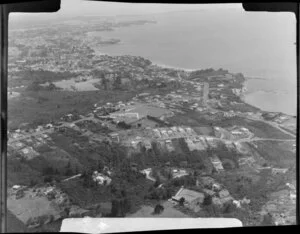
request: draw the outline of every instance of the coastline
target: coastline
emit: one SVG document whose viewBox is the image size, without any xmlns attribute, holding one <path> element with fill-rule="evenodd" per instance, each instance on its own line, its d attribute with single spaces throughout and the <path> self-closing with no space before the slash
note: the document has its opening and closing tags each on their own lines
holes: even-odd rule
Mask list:
<svg viewBox="0 0 300 234">
<path fill-rule="evenodd" d="M 242 102 L 255 108 L 259 110 L 258 111 L 262 112 L 277 113 L 283 114 L 289 116 L 294 116 L 294 115 L 286 113 L 282 111 L 273 111 L 265 110 L 260 107 L 247 102 L 246 97 L 247 99 L 246 95 L 251 93 L 247 87 L 247 82 L 250 80 L 263 80 L 267 81 L 270 79 L 259 77 L 251 77 L 247 76 L 242 84 L 242 92 L 240 96 Z M 159 68 L 163 68 L 172 69 L 178 71 L 186 72 L 188 73 L 199 70 L 201 69 L 190 69 L 179 67 L 177 67 L 154 61 L 154 62 L 149 59 L 147 59 L 151 61 L 151 65 L 155 66 Z M 112 54 L 100 52 L 100 48 L 98 49 L 93 49 L 95 50 L 95 54 L 100 56 L 102 55 L 113 56 L 117 56 L 115 55 L 110 55 Z M 123 56 L 121 55 L 117 55 L 118 56 Z"/>
<path fill-rule="evenodd" d="M 176 66 L 167 65 L 162 63 L 152 62 L 151 60 L 152 64 L 152 65 L 162 68 L 173 69 L 185 72 L 191 72 L 199 70 L 200 69 L 190 69 L 179 67 L 174 67 Z"/>
<path fill-rule="evenodd" d="M 248 101 L 247 100 L 247 96 L 254 95 L 254 93 L 262 94 L 260 93 L 262 93 L 266 95 L 270 94 L 272 95 L 276 95 L 285 94 L 285 92 L 281 92 L 277 90 L 269 91 L 262 90 L 250 91 L 247 86 L 247 82 L 250 80 L 260 80 L 271 81 L 270 79 L 262 78 L 251 78 L 247 77 L 245 81 L 243 83 L 243 88 L 245 88 L 245 90 L 242 94 L 241 96 L 241 100 L 245 103 L 258 109 L 262 112 L 275 113 L 279 113 L 288 116 L 292 117 L 297 115 L 297 113 L 294 114 L 290 113 L 280 110 L 268 110 L 263 108 Z"/>
</svg>

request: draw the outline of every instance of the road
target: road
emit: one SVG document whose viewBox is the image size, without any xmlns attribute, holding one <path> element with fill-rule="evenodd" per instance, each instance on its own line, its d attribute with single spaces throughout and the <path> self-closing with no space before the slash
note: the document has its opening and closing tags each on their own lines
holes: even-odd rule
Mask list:
<svg viewBox="0 0 300 234">
<path fill-rule="evenodd" d="M 231 142 L 236 142 L 240 143 L 241 142 L 262 141 L 278 141 L 282 142 L 287 141 L 295 141 L 295 139 L 281 139 L 267 138 L 263 138 L 253 137 L 253 135 L 252 135 L 247 138 L 245 138 L 233 141 Z M 54 127 L 45 130 L 32 133 L 29 133 L 23 136 L 16 139 L 10 139 L 9 138 L 8 143 L 13 143 L 17 141 L 23 140 L 30 137 L 38 136 L 42 134 L 52 133 L 54 131 Z M 256 118 L 254 118 L 242 116 L 243 117 L 251 120 L 264 122 L 264 123 L 268 124 L 286 134 L 295 138 L 295 135 L 279 127 L 278 124 Z M 92 116 L 88 116 L 90 117 L 85 117 L 74 121 L 72 122 L 62 122 L 62 124 L 58 127 L 69 127 L 74 124 L 87 120 L 89 120 L 93 121 L 97 123 L 102 121 L 97 119 Z M 189 137 L 189 135 L 184 135 L 179 136 L 163 137 L 159 139 L 163 140 L 167 140 L 176 139 L 184 137 Z M 215 139 L 215 140 L 228 141 L 228 140 L 223 139 L 223 136 L 220 138 L 204 135 L 196 135 L 199 137 Z M 220 111 L 215 109 L 211 107 L 208 108 L 214 111 Z"/>
<path fill-rule="evenodd" d="M 248 116 L 240 115 L 239 117 L 247 118 L 247 119 L 255 121 L 259 121 L 267 124 L 271 126 L 288 135 L 294 137 L 296 137 L 296 135 L 281 128 L 277 123 L 271 122 L 261 119 Z M 208 109 L 212 111 L 222 112 L 224 113 L 228 113 L 225 111 L 219 110 L 211 107 L 209 106 L 208 105 Z"/>
<path fill-rule="evenodd" d="M 80 177 L 82 174 L 79 174 L 75 175 L 66 179 L 63 180 L 63 182 L 76 178 Z"/>
<path fill-rule="evenodd" d="M 264 120 L 256 118 L 252 118 L 248 116 L 249 117 L 244 117 L 251 120 L 258 121 L 265 123 L 279 130 L 284 133 L 293 137 L 296 137 L 296 135 L 281 128 L 277 123 L 271 122 Z"/>
<path fill-rule="evenodd" d="M 13 143 L 17 141 L 23 140 L 30 137 L 38 136 L 42 134 L 51 133 L 53 132 L 55 127 L 54 127 L 40 131 L 38 131 L 33 133 L 29 133 L 25 135 L 15 139 L 10 139 L 9 138 L 8 143 Z M 87 120 L 89 120 L 97 122 L 101 122 L 101 121 L 96 119 L 93 117 L 85 117 L 72 122 L 62 122 L 62 124 L 58 127 L 69 127 L 73 124 L 74 124 Z"/>
<path fill-rule="evenodd" d="M 283 142 L 287 142 L 291 141 L 294 142 L 297 140 L 295 139 L 282 139 L 266 138 L 261 138 L 256 137 L 252 138 L 246 138 L 237 140 L 236 142 L 244 142 L 259 141 L 274 141 Z"/>
<path fill-rule="evenodd" d="M 150 175 L 152 171 L 152 169 L 150 170 L 148 169 L 147 171 L 147 169 L 142 172 L 145 173 L 147 179 L 148 179 L 154 182 L 156 181 L 155 178 L 154 178 L 151 176 Z"/>
</svg>

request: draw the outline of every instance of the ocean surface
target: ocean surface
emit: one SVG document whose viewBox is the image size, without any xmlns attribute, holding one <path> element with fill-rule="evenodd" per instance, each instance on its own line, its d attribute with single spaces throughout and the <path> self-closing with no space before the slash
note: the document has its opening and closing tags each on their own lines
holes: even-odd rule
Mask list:
<svg viewBox="0 0 300 234">
<path fill-rule="evenodd" d="M 158 23 L 118 28 L 110 32 L 96 32 L 89 35 L 105 38 L 116 38 L 121 40 L 120 44 L 99 47 L 96 52 L 114 55 L 132 55 L 141 56 L 149 59 L 154 63 L 172 67 L 187 69 L 223 68 L 233 72 L 241 72 L 247 77 L 260 78 L 264 79 L 249 79 L 246 83 L 247 92 L 245 99 L 248 103 L 267 111 L 277 111 L 296 116 L 297 97 L 296 66 L 296 19 L 292 13 L 248 12 L 237 9 L 217 9 L 197 11 L 175 12 L 147 15 L 149 19 L 154 20 Z"/>
</svg>

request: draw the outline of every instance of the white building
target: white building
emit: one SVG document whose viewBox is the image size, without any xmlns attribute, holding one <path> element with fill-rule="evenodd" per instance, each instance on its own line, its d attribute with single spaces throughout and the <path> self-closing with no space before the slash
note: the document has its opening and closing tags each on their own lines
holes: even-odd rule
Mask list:
<svg viewBox="0 0 300 234">
<path fill-rule="evenodd" d="M 106 176 L 101 173 L 98 173 L 98 171 L 94 171 L 92 175 L 92 177 L 93 181 L 97 182 L 100 185 L 109 185 L 111 182 L 112 181 L 110 177 Z"/>
</svg>

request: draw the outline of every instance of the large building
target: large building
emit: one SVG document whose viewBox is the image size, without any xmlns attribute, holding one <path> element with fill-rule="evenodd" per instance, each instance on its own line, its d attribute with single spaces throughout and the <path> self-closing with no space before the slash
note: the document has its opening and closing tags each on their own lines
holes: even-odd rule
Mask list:
<svg viewBox="0 0 300 234">
<path fill-rule="evenodd" d="M 192 210 L 193 210 L 196 212 L 200 210 L 200 204 L 202 204 L 204 199 L 204 194 L 192 190 L 186 189 L 183 187 L 182 186 L 176 194 L 176 195 L 172 197 L 172 200 L 176 202 L 180 202 L 180 198 L 184 198 L 184 202 L 185 206 Z"/>
</svg>

